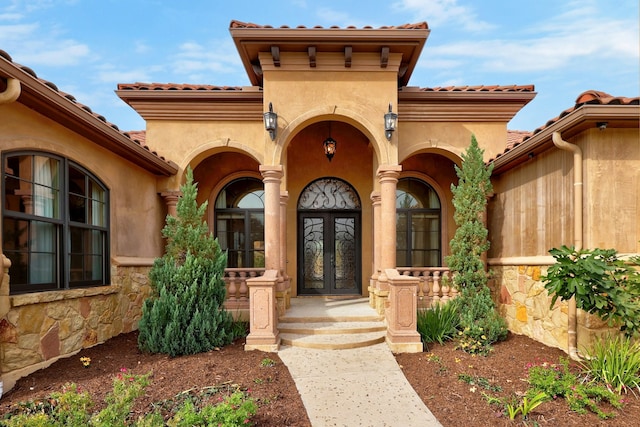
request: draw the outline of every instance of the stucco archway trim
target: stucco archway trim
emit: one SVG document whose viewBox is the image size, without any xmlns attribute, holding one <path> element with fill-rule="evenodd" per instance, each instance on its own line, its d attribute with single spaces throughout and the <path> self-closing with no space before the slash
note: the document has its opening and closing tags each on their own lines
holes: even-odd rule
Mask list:
<svg viewBox="0 0 640 427">
<path fill-rule="evenodd" d="M 179 166 L 180 170 L 177 175 L 175 182 L 179 185 L 183 182 L 186 169 L 189 165 L 193 170 L 205 159 L 213 155 L 225 152 L 234 152 L 239 154 L 243 154 L 251 158 L 260 164 L 263 164 L 263 155 L 250 146 L 240 142 L 227 139 L 219 139 L 199 145 L 187 154 Z"/>
<path fill-rule="evenodd" d="M 284 153 L 289 144 L 298 133 L 308 126 L 314 123 L 327 120 L 334 121 L 340 121 L 351 125 L 363 133 L 370 141 L 379 164 L 397 164 L 396 150 L 386 141 L 382 124 L 374 125 L 365 117 L 352 110 L 332 105 L 327 105 L 310 110 L 288 122 L 278 137 L 278 141 L 283 141 L 282 145 L 278 143 L 272 153 L 271 164 L 275 165 L 280 164 L 284 161 Z"/>
<path fill-rule="evenodd" d="M 404 148 L 398 154 L 400 164 L 413 156 L 425 153 L 438 154 L 447 158 L 460 166 L 462 161 L 462 155 L 465 151 L 466 147 L 458 147 L 436 139 L 430 139 L 416 143 Z"/>
</svg>

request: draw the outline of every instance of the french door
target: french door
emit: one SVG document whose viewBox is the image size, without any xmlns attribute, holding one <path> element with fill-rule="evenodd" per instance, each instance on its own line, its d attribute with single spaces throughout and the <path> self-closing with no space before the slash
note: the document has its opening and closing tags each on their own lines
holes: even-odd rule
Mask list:
<svg viewBox="0 0 640 427">
<path fill-rule="evenodd" d="M 361 294 L 360 239 L 360 213 L 339 211 L 321 211 L 299 212 L 298 219 L 299 259 L 301 263 L 298 274 L 299 294 L 304 295 L 328 295 Z"/>
</svg>

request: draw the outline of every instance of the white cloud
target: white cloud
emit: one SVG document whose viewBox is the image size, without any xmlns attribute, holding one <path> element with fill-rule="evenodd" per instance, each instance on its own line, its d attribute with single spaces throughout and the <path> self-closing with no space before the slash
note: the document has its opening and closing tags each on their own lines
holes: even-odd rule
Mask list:
<svg viewBox="0 0 640 427">
<path fill-rule="evenodd" d="M 215 40 L 206 45 L 193 42 L 186 42 L 181 45 L 173 61 L 173 66 L 175 73 L 183 75 L 199 75 L 204 71 L 209 71 L 225 73 L 232 73 L 241 69 L 241 63 L 234 45 L 230 40 Z"/>
<path fill-rule="evenodd" d="M 547 71 L 575 65 L 580 61 L 585 61 L 595 67 L 602 61 L 615 60 L 630 66 L 637 66 L 637 61 L 640 56 L 640 47 L 637 42 L 638 38 L 638 23 L 632 19 L 626 20 L 608 18 L 593 8 L 582 8 L 569 10 L 543 22 L 536 22 L 520 31 L 520 38 L 500 39 L 476 39 L 429 47 L 429 59 L 434 59 L 425 67 L 432 68 L 450 68 L 449 60 L 466 58 L 482 71 L 495 72 L 504 72 Z"/>
<path fill-rule="evenodd" d="M 479 19 L 476 13 L 472 8 L 458 4 L 458 0 L 401 0 L 393 4 L 394 7 L 402 11 L 408 11 L 413 12 L 416 16 L 416 20 L 422 21 L 423 20 L 427 21 L 431 27 L 435 26 L 459 24 L 465 29 L 471 31 L 482 31 L 494 28 L 494 25 Z"/>
</svg>

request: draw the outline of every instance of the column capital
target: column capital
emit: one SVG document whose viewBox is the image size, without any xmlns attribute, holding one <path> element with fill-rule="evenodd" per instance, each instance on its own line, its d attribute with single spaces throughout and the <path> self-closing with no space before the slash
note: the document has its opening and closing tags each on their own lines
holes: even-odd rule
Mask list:
<svg viewBox="0 0 640 427">
<path fill-rule="evenodd" d="M 381 193 L 378 191 L 373 191 L 370 196 L 370 198 L 373 204 L 380 204 L 381 200 Z"/>
<path fill-rule="evenodd" d="M 281 191 L 280 194 L 280 201 L 281 205 L 286 205 L 289 199 L 289 192 L 287 191 Z"/>
<path fill-rule="evenodd" d="M 282 165 L 260 165 L 259 170 L 263 177 L 265 182 L 268 180 L 276 180 L 279 182 L 283 175 L 283 169 Z"/>
<path fill-rule="evenodd" d="M 388 179 L 397 180 L 402 169 L 402 165 L 382 165 L 377 168 L 376 175 L 381 182 Z"/>
</svg>

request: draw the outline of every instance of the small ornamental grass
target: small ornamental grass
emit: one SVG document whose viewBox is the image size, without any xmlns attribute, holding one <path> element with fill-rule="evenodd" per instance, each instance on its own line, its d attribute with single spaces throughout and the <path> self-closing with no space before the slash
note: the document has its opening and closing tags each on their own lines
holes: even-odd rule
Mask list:
<svg viewBox="0 0 640 427">
<path fill-rule="evenodd" d="M 610 390 L 621 393 L 640 391 L 640 342 L 633 340 L 627 336 L 618 335 L 614 337 L 608 336 L 604 338 L 599 338 L 594 341 L 585 361 L 581 363 L 583 369 L 589 379 L 596 383 L 602 383 Z"/>
<path fill-rule="evenodd" d="M 421 336 L 422 340 L 424 344 L 435 342 L 441 344 L 454 338 L 460 321 L 458 309 L 458 303 L 454 300 L 441 304 L 436 304 L 433 308 L 422 310 L 418 310 L 417 321 L 417 329 Z"/>
</svg>

